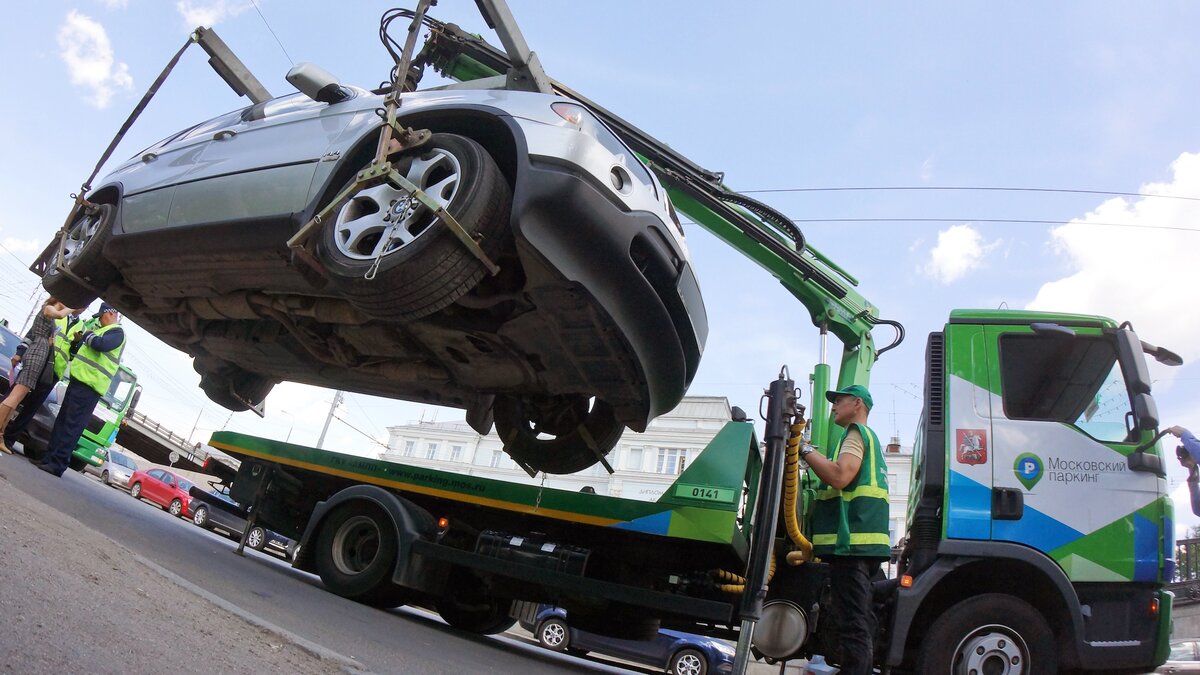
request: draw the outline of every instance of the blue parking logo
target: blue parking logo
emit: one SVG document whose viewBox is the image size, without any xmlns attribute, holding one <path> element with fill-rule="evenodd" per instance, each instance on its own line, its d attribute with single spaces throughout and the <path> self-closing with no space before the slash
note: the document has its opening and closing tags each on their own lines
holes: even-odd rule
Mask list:
<svg viewBox="0 0 1200 675">
<path fill-rule="evenodd" d="M 1039 456 L 1029 453 L 1024 453 L 1016 458 L 1014 465 L 1014 471 L 1018 480 L 1024 485 L 1027 490 L 1032 490 L 1035 485 L 1039 482 L 1043 474 L 1043 463 Z"/>
</svg>

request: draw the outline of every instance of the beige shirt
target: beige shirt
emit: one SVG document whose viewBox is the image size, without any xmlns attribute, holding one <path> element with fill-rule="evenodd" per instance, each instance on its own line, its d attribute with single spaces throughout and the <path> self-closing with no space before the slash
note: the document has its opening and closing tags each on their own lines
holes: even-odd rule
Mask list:
<svg viewBox="0 0 1200 675">
<path fill-rule="evenodd" d="M 852 427 L 848 432 L 846 438 L 842 443 L 840 452 L 838 458 L 844 455 L 848 455 L 855 456 L 862 460 L 864 453 L 864 446 L 862 437 L 857 428 Z"/>
</svg>

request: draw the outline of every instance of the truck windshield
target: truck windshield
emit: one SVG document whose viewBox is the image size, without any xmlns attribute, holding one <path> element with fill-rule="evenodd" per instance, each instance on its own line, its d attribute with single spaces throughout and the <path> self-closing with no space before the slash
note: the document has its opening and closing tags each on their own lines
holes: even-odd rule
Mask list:
<svg viewBox="0 0 1200 675">
<path fill-rule="evenodd" d="M 1000 339 L 1000 365 L 1004 411 L 1009 418 L 1054 421 L 1073 425 L 1098 440 L 1113 442 L 1128 441 L 1127 417 L 1131 412 L 1131 401 L 1115 347 L 1109 339 L 1099 336 L 1007 335 Z"/>
<path fill-rule="evenodd" d="M 108 391 L 103 398 L 104 403 L 111 409 L 122 410 L 127 406 L 136 384 L 136 375 L 122 368 L 113 379 Z"/>
</svg>

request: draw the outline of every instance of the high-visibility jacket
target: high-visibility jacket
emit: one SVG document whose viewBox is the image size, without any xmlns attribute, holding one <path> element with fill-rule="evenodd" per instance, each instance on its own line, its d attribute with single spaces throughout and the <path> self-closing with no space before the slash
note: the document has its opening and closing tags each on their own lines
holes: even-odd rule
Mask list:
<svg viewBox="0 0 1200 675">
<path fill-rule="evenodd" d="M 851 429 L 857 429 L 863 441 L 863 459 L 858 475 L 842 489 L 835 489 L 822 481 L 818 486 L 812 512 L 812 535 L 813 553 L 817 556 L 853 556 L 886 558 L 890 556 L 889 509 L 887 471 L 880 443 L 874 432 L 864 424 L 850 424 L 832 452 L 826 451 L 826 457 L 835 462 Z"/>
<path fill-rule="evenodd" d="M 54 360 L 55 381 L 62 379 L 67 370 L 71 358 L 70 349 L 72 338 L 80 332 L 97 326 L 92 319 L 84 320 L 77 320 L 73 323 L 69 322 L 71 317 L 61 317 L 54 322 L 57 329 L 52 340 L 52 349 Z"/>
<path fill-rule="evenodd" d="M 102 395 L 107 392 L 117 371 L 126 341 L 122 333 L 122 340 L 116 348 L 102 352 L 94 349 L 86 343 L 82 343 L 70 363 L 70 378 L 79 381 Z M 98 337 L 120 326 L 116 323 L 93 330 L 93 336 Z"/>
</svg>

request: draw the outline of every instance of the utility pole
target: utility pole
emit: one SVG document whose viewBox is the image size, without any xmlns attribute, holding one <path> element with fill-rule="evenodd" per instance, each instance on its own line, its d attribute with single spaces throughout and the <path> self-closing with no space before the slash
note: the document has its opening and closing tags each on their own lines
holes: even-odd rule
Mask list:
<svg viewBox="0 0 1200 675">
<path fill-rule="evenodd" d="M 322 449 L 326 434 L 333 418 L 335 411 L 342 400 L 343 394 L 342 390 L 337 390 L 332 403 L 326 420 L 316 446 L 317 449 Z"/>
</svg>

